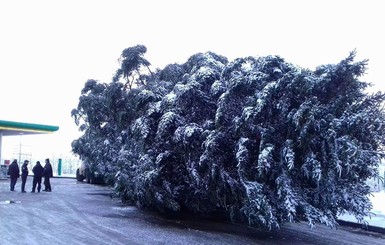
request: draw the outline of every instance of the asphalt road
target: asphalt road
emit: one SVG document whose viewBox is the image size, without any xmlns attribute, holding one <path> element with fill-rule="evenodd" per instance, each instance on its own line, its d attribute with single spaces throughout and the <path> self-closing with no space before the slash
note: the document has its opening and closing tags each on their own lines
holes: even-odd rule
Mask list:
<svg viewBox="0 0 385 245">
<path fill-rule="evenodd" d="M 64 178 L 52 178 L 52 193 L 20 193 L 20 178 L 16 186 L 17 192 L 9 192 L 9 180 L 0 180 L 0 245 L 26 244 L 30 245 L 41 244 L 97 244 L 181 244 L 185 245 L 212 244 L 224 245 L 229 244 L 331 244 L 356 244 L 385 245 L 385 234 L 365 231 L 359 228 L 341 226 L 336 229 L 331 229 L 324 226 L 318 226 L 311 230 L 307 224 L 287 224 L 277 231 L 270 232 L 234 225 L 208 221 L 194 220 L 168 220 L 156 214 L 141 211 L 134 207 L 124 205 L 118 199 L 110 198 L 110 191 L 109 187 L 80 183 L 74 179 Z M 27 190 L 31 189 L 32 177 L 28 177 Z"/>
</svg>

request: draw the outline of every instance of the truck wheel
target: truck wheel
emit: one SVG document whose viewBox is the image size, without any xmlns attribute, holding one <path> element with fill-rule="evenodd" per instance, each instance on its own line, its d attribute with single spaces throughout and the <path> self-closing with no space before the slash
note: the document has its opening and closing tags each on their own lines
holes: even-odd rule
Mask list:
<svg viewBox="0 0 385 245">
<path fill-rule="evenodd" d="M 84 176 L 80 174 L 80 172 L 79 167 L 76 171 L 76 177 L 77 181 L 82 182 L 84 180 Z"/>
</svg>

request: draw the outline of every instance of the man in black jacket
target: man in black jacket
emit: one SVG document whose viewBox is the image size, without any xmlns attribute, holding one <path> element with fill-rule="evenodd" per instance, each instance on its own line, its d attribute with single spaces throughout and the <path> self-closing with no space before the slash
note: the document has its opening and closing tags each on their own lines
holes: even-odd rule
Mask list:
<svg viewBox="0 0 385 245">
<path fill-rule="evenodd" d="M 53 171 L 52 166 L 48 158 L 45 160 L 44 173 L 43 171 L 44 181 L 45 189 L 42 191 L 50 192 L 52 191 L 50 182 L 50 178 L 53 177 Z"/>
<path fill-rule="evenodd" d="M 34 175 L 33 180 L 33 182 L 32 191 L 30 192 L 34 193 L 37 185 L 37 191 L 40 192 L 41 188 L 41 182 L 44 170 L 44 169 L 40 163 L 40 161 L 37 161 L 35 166 L 33 167 L 32 171 Z"/>
<path fill-rule="evenodd" d="M 25 186 L 28 174 L 29 173 L 28 166 L 29 161 L 27 160 L 25 160 L 22 166 L 22 176 L 21 174 L 22 179 L 21 192 L 23 193 L 27 192 L 25 190 Z"/>
<path fill-rule="evenodd" d="M 20 172 L 18 164 L 16 159 L 15 158 L 9 166 L 10 184 L 10 191 L 15 191 L 15 189 L 14 189 L 18 178 L 20 177 Z"/>
</svg>

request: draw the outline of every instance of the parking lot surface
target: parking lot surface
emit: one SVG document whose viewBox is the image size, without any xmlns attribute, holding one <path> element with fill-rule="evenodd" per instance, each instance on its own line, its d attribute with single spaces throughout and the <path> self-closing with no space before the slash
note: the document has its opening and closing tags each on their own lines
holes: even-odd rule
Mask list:
<svg viewBox="0 0 385 245">
<path fill-rule="evenodd" d="M 367 244 L 376 245 L 385 244 L 385 235 L 381 233 L 369 232 L 358 228 L 342 227 L 335 229 L 319 226 L 312 230 L 305 223 L 295 224 L 287 224 L 277 231 L 268 232 L 236 225 L 210 221 L 167 219 L 159 215 L 139 210 L 135 207 L 125 205 L 118 199 L 110 197 L 111 191 L 109 187 L 78 182 L 71 178 L 55 178 L 51 180 L 53 192 L 30 193 L 33 178 L 29 175 L 26 187 L 29 191 L 25 193 L 20 192 L 20 178 L 16 186 L 16 192 L 9 192 L 9 180 L 0 180 L 0 244 L 4 245 L 25 244 L 31 245 L 38 244 L 155 244 L 189 244 L 193 245 L 202 244 L 340 244 Z"/>
</svg>

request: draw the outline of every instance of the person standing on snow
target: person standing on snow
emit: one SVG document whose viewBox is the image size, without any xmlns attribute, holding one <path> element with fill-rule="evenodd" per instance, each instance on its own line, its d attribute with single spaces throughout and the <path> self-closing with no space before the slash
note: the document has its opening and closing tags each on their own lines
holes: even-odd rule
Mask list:
<svg viewBox="0 0 385 245">
<path fill-rule="evenodd" d="M 14 189 L 18 178 L 20 177 L 20 172 L 18 164 L 16 159 L 15 158 L 9 166 L 9 170 L 10 180 L 10 191 L 15 191 L 15 189 Z"/>
<path fill-rule="evenodd" d="M 40 161 L 37 161 L 35 166 L 33 167 L 32 171 L 34 175 L 33 180 L 33 182 L 32 191 L 30 192 L 34 193 L 37 185 L 37 191 L 40 192 L 41 188 L 41 182 L 44 170 L 43 166 L 40 163 Z"/>
<path fill-rule="evenodd" d="M 21 175 L 22 179 L 21 192 L 23 193 L 27 192 L 25 190 L 25 186 L 28 174 L 29 173 L 28 166 L 29 161 L 27 160 L 25 160 L 22 166 L 22 173 Z"/>
<path fill-rule="evenodd" d="M 50 182 L 50 178 L 53 177 L 53 171 L 52 166 L 48 158 L 45 161 L 44 172 L 43 170 L 44 181 L 45 189 L 42 191 L 50 192 L 52 191 Z"/>
</svg>

